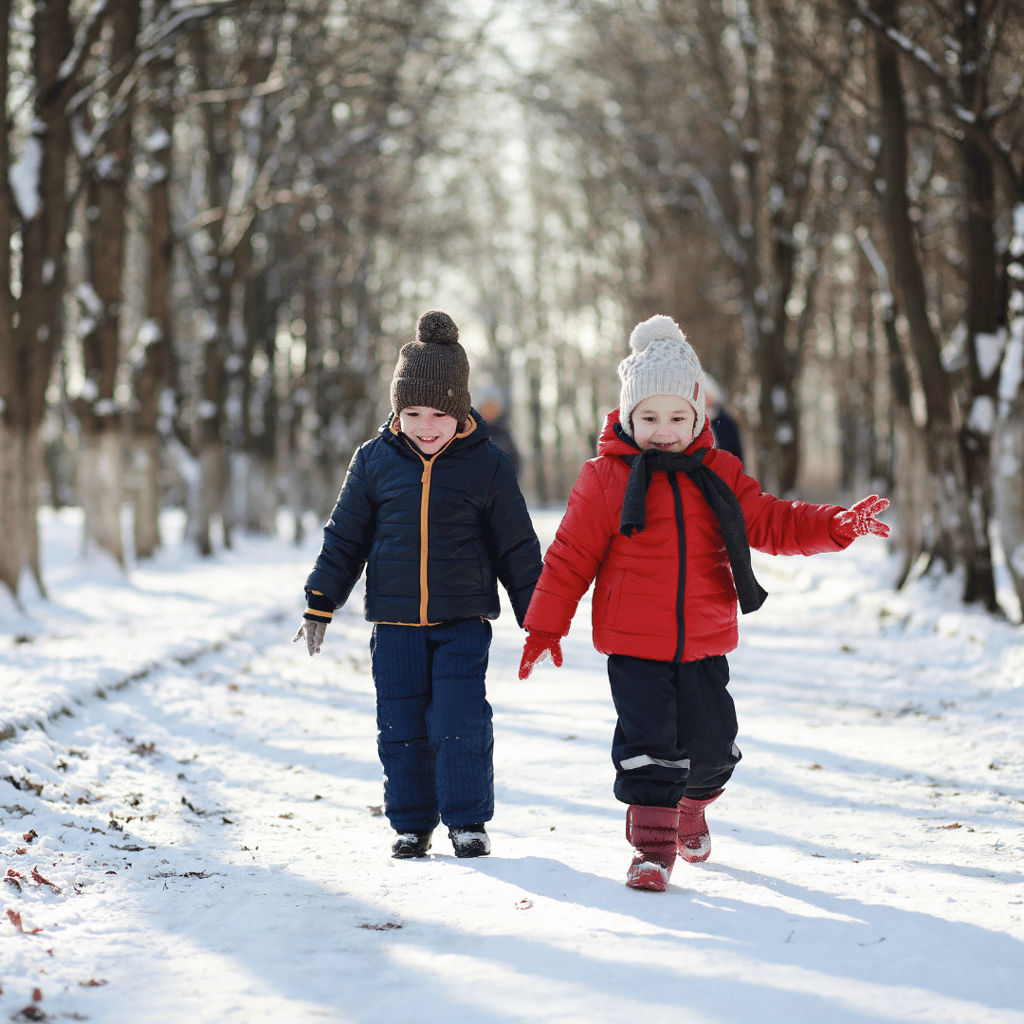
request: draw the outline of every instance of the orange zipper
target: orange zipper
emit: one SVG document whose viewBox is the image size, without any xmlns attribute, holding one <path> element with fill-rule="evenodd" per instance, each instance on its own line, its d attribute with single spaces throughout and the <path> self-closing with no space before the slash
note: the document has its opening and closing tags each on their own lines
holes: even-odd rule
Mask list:
<svg viewBox="0 0 1024 1024">
<path fill-rule="evenodd" d="M 420 626 L 428 625 L 427 612 L 429 597 L 427 572 L 428 558 L 428 528 L 429 494 L 433 460 L 423 459 L 421 454 L 421 458 L 424 463 L 424 469 L 421 479 L 421 500 L 420 523 L 421 541 L 420 564 Z"/>
<path fill-rule="evenodd" d="M 420 558 L 420 598 L 419 613 L 421 626 L 431 625 L 427 617 L 429 595 L 427 569 L 429 550 L 429 497 L 432 469 L 434 462 L 456 438 L 467 436 L 475 429 L 476 423 L 469 416 L 470 426 L 464 433 L 454 435 L 445 446 L 428 459 L 419 450 L 406 436 L 404 440 L 420 459 L 424 467 L 421 477 L 421 499 L 420 522 L 421 547 Z M 398 417 L 396 416 L 389 428 L 394 435 L 399 435 L 400 431 L 396 428 Z"/>
</svg>

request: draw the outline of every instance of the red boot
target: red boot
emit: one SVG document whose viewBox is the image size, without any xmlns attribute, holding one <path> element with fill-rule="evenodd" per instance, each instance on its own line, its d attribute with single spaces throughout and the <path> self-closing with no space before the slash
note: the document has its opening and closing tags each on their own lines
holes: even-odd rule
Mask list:
<svg viewBox="0 0 1024 1024">
<path fill-rule="evenodd" d="M 701 799 L 682 798 L 678 805 L 679 815 L 677 837 L 678 853 L 686 862 L 695 863 L 707 860 L 711 851 L 711 838 L 704 816 L 705 808 L 722 794 L 723 789 Z"/>
<path fill-rule="evenodd" d="M 627 874 L 627 887 L 656 891 L 665 891 L 676 856 L 676 839 L 679 815 L 678 808 L 630 805 L 627 812 L 626 825 L 626 838 L 634 848 L 634 858 Z"/>
</svg>

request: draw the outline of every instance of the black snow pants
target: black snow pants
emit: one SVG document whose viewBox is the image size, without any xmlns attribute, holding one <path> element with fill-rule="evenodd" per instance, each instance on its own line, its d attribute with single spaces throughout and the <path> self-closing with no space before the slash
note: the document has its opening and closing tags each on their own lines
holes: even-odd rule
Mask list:
<svg viewBox="0 0 1024 1024">
<path fill-rule="evenodd" d="M 710 657 L 692 662 L 664 662 L 612 654 L 607 661 L 611 691 L 618 717 L 612 745 L 612 760 L 616 767 L 615 798 L 627 804 L 672 807 L 684 796 L 698 800 L 722 789 L 742 756 L 735 742 L 738 729 L 734 703 L 728 690 L 729 668 L 725 656 Z"/>
</svg>

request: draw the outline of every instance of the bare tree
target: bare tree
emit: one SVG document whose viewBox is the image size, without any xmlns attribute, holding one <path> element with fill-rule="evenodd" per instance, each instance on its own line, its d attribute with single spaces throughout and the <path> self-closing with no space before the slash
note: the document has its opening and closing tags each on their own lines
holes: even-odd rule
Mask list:
<svg viewBox="0 0 1024 1024">
<path fill-rule="evenodd" d="M 40 568 L 37 524 L 38 490 L 41 463 L 40 432 L 53 357 L 63 332 L 63 300 L 66 279 L 65 242 L 69 210 L 65 173 L 72 138 L 66 108 L 76 66 L 65 58 L 72 50 L 73 33 L 68 0 L 35 5 L 32 26 L 33 118 L 15 174 L 21 229 L 20 292 L 12 310 L 14 320 L 3 382 L 3 430 L 0 439 L 0 515 L 5 527 L 0 533 L 0 581 L 16 594 L 22 568 L 30 570 L 40 589 L 44 589 Z"/>
<path fill-rule="evenodd" d="M 927 408 L 926 437 L 937 528 L 931 544 L 932 555 L 964 572 L 964 598 L 997 610 L 988 528 L 993 506 L 993 485 L 1001 486 L 999 474 L 992 475 L 992 435 L 996 424 L 999 366 L 1006 342 L 1006 320 L 995 230 L 998 200 L 996 173 L 1003 174 L 1010 204 L 1018 202 L 1024 185 L 1015 123 L 1021 118 L 1021 94 L 1018 67 L 1022 26 L 1019 12 L 1002 3 L 935 3 L 928 12 L 902 9 L 892 0 L 878 0 L 869 5 L 849 2 L 848 6 L 872 28 L 876 39 L 876 66 L 884 140 L 882 158 L 886 185 L 884 207 L 893 260 Z M 921 251 L 908 213 L 906 153 L 910 129 L 901 61 L 939 97 L 939 108 L 928 112 L 927 129 L 953 139 L 959 148 L 965 213 L 962 248 L 967 294 L 964 312 L 966 381 L 959 390 L 943 365 L 923 273 Z"/>
<path fill-rule="evenodd" d="M 120 326 L 124 295 L 123 268 L 129 181 L 132 167 L 132 119 L 126 114 L 117 118 L 101 144 L 88 155 L 86 195 L 88 242 L 87 280 L 79 287 L 79 296 L 85 308 L 80 331 L 86 382 L 76 404 L 76 413 L 82 429 L 79 471 L 79 489 L 85 514 L 85 537 L 109 553 L 120 565 L 124 564 L 121 524 L 123 454 L 120 411 L 114 395 L 121 361 Z M 110 0 L 111 39 L 107 63 L 113 71 L 101 93 L 106 110 L 122 101 L 118 94 L 127 77 L 130 57 L 135 47 L 141 16 L 140 0 Z"/>
<path fill-rule="evenodd" d="M 609 4 L 596 0 L 586 5 L 572 66 L 579 84 L 570 93 L 560 88 L 546 105 L 580 141 L 581 163 L 598 153 L 627 194 L 646 250 L 641 282 L 633 286 L 636 315 L 667 312 L 688 325 L 701 313 L 705 330 L 693 332 L 698 349 L 715 347 L 705 335 L 743 339 L 757 380 L 757 469 L 769 488 L 787 493 L 795 486 L 800 451 L 799 382 L 802 338 L 790 314 L 790 300 L 799 284 L 800 258 L 821 199 L 812 186 L 851 50 L 843 23 L 833 16 L 781 1 L 692 5 L 666 0 L 657 4 Z M 793 41 L 797 33 L 815 33 L 819 51 L 831 59 L 828 75 L 807 60 Z M 717 306 L 718 323 L 708 315 Z"/>
<path fill-rule="evenodd" d="M 134 459 L 138 473 L 133 521 L 135 551 L 138 558 L 150 558 L 161 544 L 159 516 L 161 448 L 171 436 L 174 397 L 172 388 L 173 354 L 171 303 L 172 299 L 173 235 L 171 217 L 171 184 L 173 173 L 174 98 L 173 93 L 175 57 L 172 49 L 153 61 L 149 70 L 148 136 L 141 143 L 145 161 L 143 192 L 148 201 L 146 313 L 136 343 L 133 386 L 136 405 L 133 420 Z"/>
</svg>

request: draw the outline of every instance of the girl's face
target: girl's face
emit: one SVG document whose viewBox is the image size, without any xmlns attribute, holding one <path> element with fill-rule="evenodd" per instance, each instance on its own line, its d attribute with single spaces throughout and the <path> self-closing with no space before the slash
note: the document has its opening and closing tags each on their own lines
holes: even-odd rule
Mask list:
<svg viewBox="0 0 1024 1024">
<path fill-rule="evenodd" d="M 696 424 L 694 408 L 683 398 L 671 395 L 656 395 L 646 399 L 635 407 L 631 415 L 632 435 L 641 450 L 653 449 L 671 453 L 682 453 L 693 440 Z"/>
<path fill-rule="evenodd" d="M 423 454 L 432 455 L 441 450 L 455 435 L 458 425 L 454 417 L 435 409 L 427 407 L 408 407 L 400 411 L 400 428 Z"/>
</svg>

